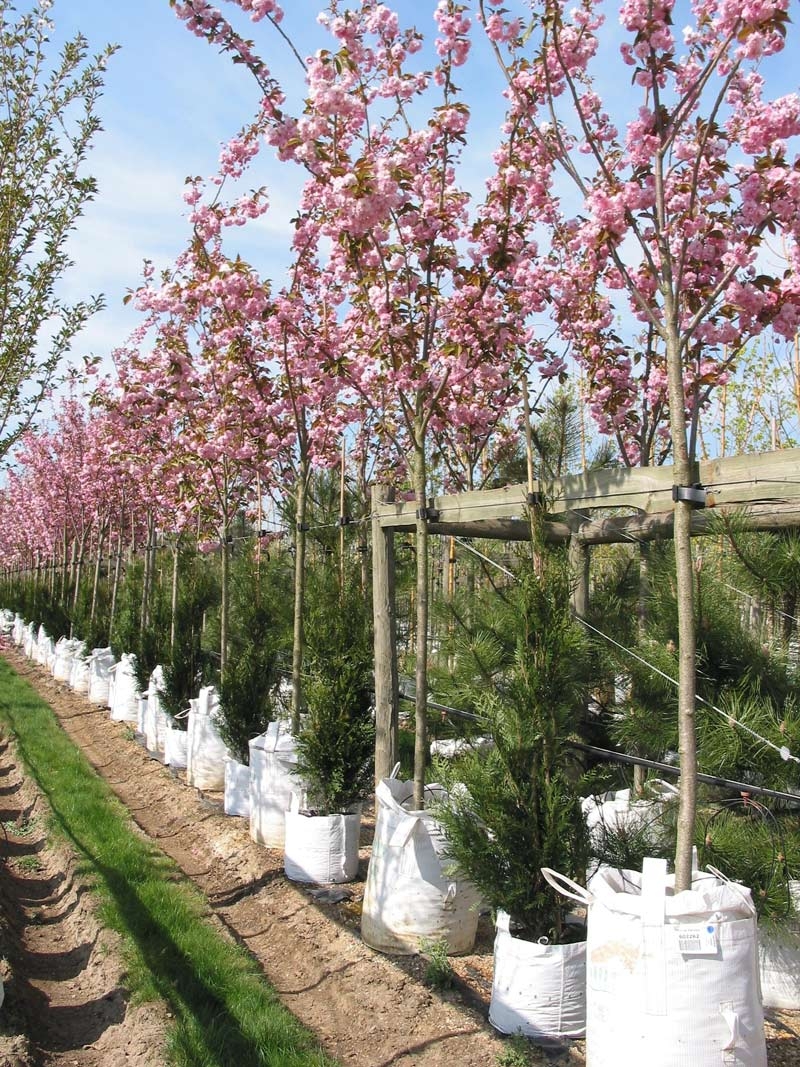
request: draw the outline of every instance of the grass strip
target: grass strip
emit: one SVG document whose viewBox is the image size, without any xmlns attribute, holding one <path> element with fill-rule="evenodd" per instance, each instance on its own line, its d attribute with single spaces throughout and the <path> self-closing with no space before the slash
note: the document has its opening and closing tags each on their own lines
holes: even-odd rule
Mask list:
<svg viewBox="0 0 800 1067">
<path fill-rule="evenodd" d="M 122 935 L 129 972 L 125 979 L 132 996 L 139 1000 L 161 998 L 175 1017 L 166 1049 L 166 1063 L 179 1067 L 335 1067 L 335 1063 L 318 1048 L 312 1035 L 283 1007 L 250 956 L 240 947 L 228 941 L 203 918 L 206 901 L 168 858 L 134 830 L 126 810 L 57 723 L 53 710 L 0 658 L 0 718 L 13 734 L 21 758 L 49 801 L 55 830 L 73 845 L 101 898 L 103 920 Z"/>
</svg>

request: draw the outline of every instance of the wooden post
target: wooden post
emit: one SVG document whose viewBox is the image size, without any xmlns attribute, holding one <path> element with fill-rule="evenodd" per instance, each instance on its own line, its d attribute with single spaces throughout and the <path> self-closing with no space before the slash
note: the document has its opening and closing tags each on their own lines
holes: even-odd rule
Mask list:
<svg viewBox="0 0 800 1067">
<path fill-rule="evenodd" d="M 398 734 L 398 678 L 396 652 L 394 532 L 382 528 L 377 517 L 377 510 L 383 494 L 393 496 L 393 491 L 379 486 L 372 486 L 372 535 L 373 603 L 375 671 L 375 717 L 376 721 L 375 776 L 377 782 L 388 776 L 396 763 L 399 749 Z"/>
<path fill-rule="evenodd" d="M 568 556 L 570 576 L 570 595 L 571 611 L 574 617 L 581 619 L 585 618 L 588 612 L 589 600 L 590 550 L 588 545 L 579 540 L 578 533 L 582 521 L 574 513 L 570 513 L 568 518 L 571 531 L 568 550 Z"/>
</svg>

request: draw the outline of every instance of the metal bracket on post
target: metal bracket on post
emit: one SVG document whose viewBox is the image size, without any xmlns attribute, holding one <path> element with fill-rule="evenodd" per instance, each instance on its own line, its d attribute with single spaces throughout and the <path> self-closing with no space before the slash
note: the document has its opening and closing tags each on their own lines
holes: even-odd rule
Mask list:
<svg viewBox="0 0 800 1067">
<path fill-rule="evenodd" d="M 544 503 L 544 495 L 540 492 L 528 492 L 526 495 L 526 504 L 531 507 L 541 507 Z"/>
<path fill-rule="evenodd" d="M 439 522 L 440 514 L 439 510 L 433 507 L 426 507 L 424 508 L 418 508 L 416 512 L 416 518 L 429 522 Z"/>
<path fill-rule="evenodd" d="M 693 485 L 689 486 L 679 486 L 673 485 L 672 490 L 672 498 L 674 502 L 684 502 L 688 503 L 695 508 L 705 508 L 707 503 L 707 489 L 698 482 Z"/>
</svg>

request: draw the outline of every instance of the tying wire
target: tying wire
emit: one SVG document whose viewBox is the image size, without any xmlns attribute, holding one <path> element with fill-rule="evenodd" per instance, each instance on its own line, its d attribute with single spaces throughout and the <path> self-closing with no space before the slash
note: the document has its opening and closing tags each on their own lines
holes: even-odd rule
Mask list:
<svg viewBox="0 0 800 1067">
<path fill-rule="evenodd" d="M 723 581 L 719 583 L 737 594 L 750 600 L 757 600 L 757 597 L 726 582 Z M 793 615 L 785 612 L 777 608 L 772 608 L 773 611 L 784 618 L 794 622 L 800 622 L 800 619 Z"/>
<path fill-rule="evenodd" d="M 455 537 L 454 541 L 484 561 L 490 564 L 515 581 L 518 581 L 517 576 L 511 571 L 496 562 L 489 557 L 482 553 L 473 546 L 459 537 Z"/>
<path fill-rule="evenodd" d="M 707 706 L 728 721 L 731 725 L 736 726 L 779 754 L 784 761 L 791 761 L 800 764 L 800 759 L 796 756 L 785 746 L 779 746 L 745 724 L 728 712 L 726 712 L 707 700 L 699 694 L 695 694 L 695 700 Z M 609 636 L 583 619 L 578 619 L 584 626 L 598 635 L 663 678 L 679 689 L 679 682 L 673 677 L 651 663 L 632 650 Z"/>
<path fill-rule="evenodd" d="M 800 759 L 796 756 L 785 746 L 779 746 L 745 724 L 729 713 L 723 710 L 707 700 L 699 694 L 695 694 L 695 700 L 710 708 L 725 719 L 730 724 L 749 734 L 758 741 L 778 753 L 784 761 L 791 761 L 800 764 Z M 579 622 L 605 640 L 618 648 L 627 655 L 635 659 L 652 672 L 657 674 L 674 686 L 679 689 L 679 682 L 674 678 L 635 652 L 611 637 L 582 618 L 578 617 Z M 516 581 L 520 580 L 510 571 L 486 557 L 472 546 L 464 542 L 459 538 L 454 538 L 457 542 L 495 566 Z"/>
<path fill-rule="evenodd" d="M 647 543 L 644 538 L 638 537 L 626 530 L 618 531 L 631 543 L 642 545 Z M 739 595 L 755 601 L 756 597 L 722 580 L 720 584 L 735 592 Z M 800 619 L 775 607 L 775 613 L 785 618 L 795 622 L 800 622 Z M 584 511 L 580 511 L 576 510 L 575 513 L 585 520 L 590 521 L 592 517 Z"/>
</svg>

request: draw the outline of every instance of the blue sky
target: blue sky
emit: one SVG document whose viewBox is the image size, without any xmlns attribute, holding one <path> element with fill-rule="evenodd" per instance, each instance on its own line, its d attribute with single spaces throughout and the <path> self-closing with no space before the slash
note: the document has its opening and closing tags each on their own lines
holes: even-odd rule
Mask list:
<svg viewBox="0 0 800 1067">
<path fill-rule="evenodd" d="M 121 46 L 109 64 L 100 111 L 104 127 L 90 156 L 90 169 L 99 182 L 99 195 L 86 211 L 71 247 L 76 264 L 66 285 L 67 295 L 73 298 L 95 292 L 105 293 L 107 309 L 96 316 L 76 344 L 73 355 L 94 354 L 105 360 L 113 347 L 123 342 L 138 320 L 134 309 L 123 305 L 123 296 L 140 281 L 142 261 L 150 257 L 159 269 L 168 266 L 185 243 L 187 234 L 182 193 L 186 176 L 213 174 L 220 147 L 255 110 L 258 88 L 249 74 L 190 33 L 175 16 L 167 0 L 55 0 L 50 13 L 55 25 L 54 43 L 83 31 L 95 52 L 111 41 Z M 286 261 L 291 217 L 300 180 L 297 169 L 277 165 L 258 177 L 269 184 L 272 210 L 246 237 L 249 243 L 240 250 L 277 282 Z M 471 97 L 478 135 L 470 141 L 469 163 L 474 172 L 474 188 L 478 193 L 501 116 L 500 81 L 487 50 L 481 60 Z M 315 20 L 322 0 L 286 0 L 286 27 L 304 54 L 327 42 Z M 797 90 L 797 24 L 784 59 L 769 66 L 776 94 Z M 300 68 L 264 26 L 252 26 L 252 33 L 281 75 L 296 78 Z M 403 0 L 399 8 L 428 33 L 436 0 Z M 629 85 L 612 84 L 600 87 L 623 102 Z M 616 19 L 606 32 L 617 34 Z"/>
</svg>

